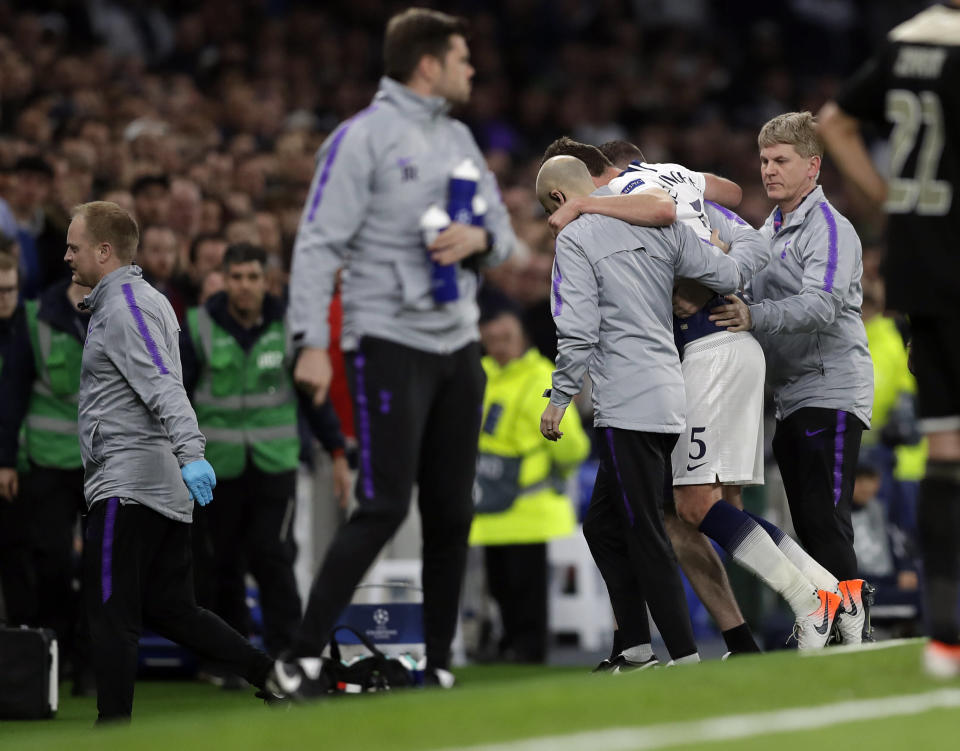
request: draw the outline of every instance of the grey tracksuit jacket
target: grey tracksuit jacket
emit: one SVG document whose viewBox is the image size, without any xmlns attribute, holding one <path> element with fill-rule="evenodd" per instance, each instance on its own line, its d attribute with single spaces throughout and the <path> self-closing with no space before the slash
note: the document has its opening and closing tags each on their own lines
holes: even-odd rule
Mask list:
<svg viewBox="0 0 960 751">
<path fill-rule="evenodd" d="M 827 201 L 820 186 L 813 190 L 775 233 L 776 209 L 759 232 L 771 242 L 772 260 L 752 281 L 749 290 L 752 330 L 765 351 L 768 381 L 774 390 L 777 419 L 781 420 L 803 407 L 837 408 L 854 414 L 869 428 L 874 392 L 872 361 L 861 316 L 862 290 L 862 254 L 860 241 L 851 223 Z"/>
<path fill-rule="evenodd" d="M 488 203 L 485 226 L 495 237 L 494 247 L 480 259 L 482 265 L 497 265 L 509 255 L 516 241 L 494 178 L 466 125 L 447 116 L 448 104 L 440 97 L 425 98 L 385 76 L 371 105 L 337 128 L 318 151 L 316 172 L 295 242 L 287 325 L 297 346 L 327 347 L 329 338 L 327 313 L 338 267 L 345 266 L 342 287 L 344 318 L 341 346 L 352 350 L 363 335 L 371 335 L 431 353 L 449 353 L 477 339 L 476 273 L 458 268 L 459 300 L 438 307 L 432 299 L 430 267 L 419 229 L 420 216 L 433 203 L 445 206 L 450 172 L 467 157 L 482 171 L 478 191 Z"/>
<path fill-rule="evenodd" d="M 602 215 L 584 214 L 566 227 L 558 236 L 552 282 L 552 308 L 558 336 L 558 354 L 552 382 L 551 403 L 563 407 L 581 390 L 584 374 L 588 369 L 593 383 L 594 425 L 647 432 L 680 433 L 685 429 L 685 398 L 683 377 L 673 335 L 672 294 L 675 277 L 691 278 L 722 294 L 732 293 L 741 287 L 741 274 L 736 261 L 701 241 L 693 230 L 679 222 L 664 228 L 637 227 Z"/>
<path fill-rule="evenodd" d="M 193 506 L 179 467 L 204 457 L 205 440 L 183 387 L 178 338 L 179 326 L 167 298 L 144 281 L 139 266 L 125 266 L 105 276 L 83 301 L 92 311 L 83 353 L 79 397 L 79 439 L 85 474 L 84 491 L 88 507 L 110 496 L 129 498 L 177 521 L 191 522 Z"/>
</svg>

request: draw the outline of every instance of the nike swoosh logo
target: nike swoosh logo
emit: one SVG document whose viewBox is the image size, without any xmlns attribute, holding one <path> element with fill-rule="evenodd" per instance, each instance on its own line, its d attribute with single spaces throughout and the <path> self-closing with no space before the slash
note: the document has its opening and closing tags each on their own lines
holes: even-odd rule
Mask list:
<svg viewBox="0 0 960 751">
<path fill-rule="evenodd" d="M 805 433 L 807 437 L 812 437 L 821 433 L 825 431 L 826 427 L 821 429 L 815 430 L 814 431 L 806 430 Z"/>
<path fill-rule="evenodd" d="M 822 635 L 826 634 L 828 628 L 829 614 L 828 610 L 829 606 L 825 597 L 823 600 L 823 620 L 821 624 L 814 627 L 818 634 Z"/>
<path fill-rule="evenodd" d="M 849 608 L 847 610 L 847 614 L 854 618 L 858 613 L 858 609 L 851 595 L 848 593 L 849 604 Z"/>
<path fill-rule="evenodd" d="M 695 470 L 700 467 L 704 466 L 707 462 L 702 462 L 702 463 L 692 466 L 688 464 L 687 467 L 687 472 L 691 472 Z"/>
</svg>

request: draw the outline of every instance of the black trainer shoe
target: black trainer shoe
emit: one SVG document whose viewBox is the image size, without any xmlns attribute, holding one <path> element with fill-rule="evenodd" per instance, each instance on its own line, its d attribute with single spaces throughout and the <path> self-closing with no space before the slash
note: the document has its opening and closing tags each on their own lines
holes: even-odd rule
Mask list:
<svg viewBox="0 0 960 751">
<path fill-rule="evenodd" d="M 628 659 L 622 654 L 612 659 L 605 659 L 591 672 L 596 673 L 609 673 L 613 674 L 647 670 L 658 666 L 659 662 L 655 655 L 642 662 L 635 662 Z"/>
<path fill-rule="evenodd" d="M 331 692 L 332 687 L 330 676 L 322 670 L 322 660 L 318 658 L 301 658 L 292 662 L 277 660 L 268 674 L 265 687 L 267 691 L 281 698 L 287 698 L 297 701 L 306 701 L 318 699 Z"/>
</svg>

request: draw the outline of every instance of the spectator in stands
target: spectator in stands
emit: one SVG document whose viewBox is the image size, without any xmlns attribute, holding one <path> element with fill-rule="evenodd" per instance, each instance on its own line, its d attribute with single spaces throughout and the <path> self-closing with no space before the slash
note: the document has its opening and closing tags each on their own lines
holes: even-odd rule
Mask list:
<svg viewBox="0 0 960 751">
<path fill-rule="evenodd" d="M 210 273 L 221 269 L 227 245 L 226 241 L 218 235 L 201 234 L 194 238 L 190 247 L 189 262 L 189 275 L 191 287 L 190 291 L 191 303 L 195 304 L 206 279 Z"/>
<path fill-rule="evenodd" d="M 170 206 L 170 181 L 168 176 L 164 174 L 153 174 L 140 177 L 135 180 L 131 187 L 134 205 L 134 211 L 138 224 L 142 227 L 153 225 L 167 225 L 169 220 Z"/>
<path fill-rule="evenodd" d="M 144 279 L 166 296 L 170 302 L 179 321 L 183 321 L 187 297 L 185 279 L 178 273 L 178 243 L 176 235 L 170 227 L 162 225 L 150 225 L 143 228 L 141 245 L 137 254 L 137 262 L 143 270 Z"/>
<path fill-rule="evenodd" d="M 48 161 L 38 156 L 24 156 L 19 158 L 14 166 L 9 204 L 17 224 L 17 238 L 22 274 L 21 288 L 24 299 L 35 299 L 44 288 L 57 279 L 66 277 L 66 268 L 62 261 L 62 257 L 65 240 L 65 226 L 62 220 L 55 217 L 47 210 L 53 186 L 54 170 Z"/>
</svg>

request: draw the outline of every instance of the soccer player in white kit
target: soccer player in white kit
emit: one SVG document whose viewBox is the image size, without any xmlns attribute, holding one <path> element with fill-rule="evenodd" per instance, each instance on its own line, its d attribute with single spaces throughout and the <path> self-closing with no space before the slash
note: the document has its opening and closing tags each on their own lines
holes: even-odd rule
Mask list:
<svg viewBox="0 0 960 751">
<path fill-rule="evenodd" d="M 837 615 L 842 612 L 841 599 L 836 592 L 816 588 L 810 580 L 834 579 L 776 526 L 740 509 L 740 486 L 763 483 L 762 418 L 765 363 L 760 345 L 746 331 L 734 336 L 708 320 L 710 306 L 724 303 L 723 298 L 710 300 L 691 316 L 677 321 L 675 334 L 681 355 L 687 402 L 687 432 L 681 435 L 673 454 L 674 495 L 679 517 L 719 543 L 731 556 L 785 598 L 798 618 L 795 630 L 800 648 L 825 647 Z M 743 243 L 755 243 L 754 257 L 745 269 L 745 281 L 768 262 L 769 252 L 762 248 L 765 241 L 736 214 L 704 199 L 708 179 L 715 181 L 722 179 L 693 172 L 678 164 L 652 164 L 644 162 L 635 146 L 637 159 L 621 169 L 611 163 L 594 181 L 614 194 L 634 194 L 658 187 L 668 192 L 677 203 L 677 218 L 695 230 L 705 244 L 712 242 L 711 214 L 728 236 L 732 227 Z M 582 208 L 574 204 L 568 216 L 553 221 L 571 221 Z M 606 199 L 596 196 L 591 211 L 604 211 L 596 202 Z M 617 142 L 618 151 L 632 145 Z"/>
</svg>

